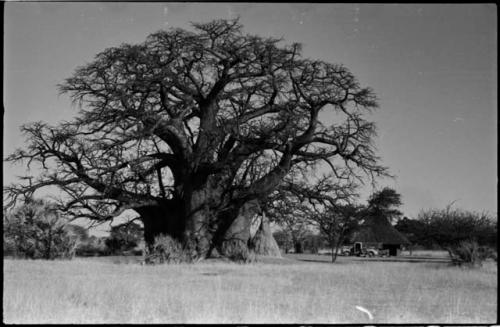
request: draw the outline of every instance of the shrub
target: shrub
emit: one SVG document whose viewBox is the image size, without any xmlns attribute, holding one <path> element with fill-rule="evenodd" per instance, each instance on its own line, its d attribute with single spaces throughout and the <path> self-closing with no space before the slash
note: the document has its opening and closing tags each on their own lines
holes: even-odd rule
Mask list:
<svg viewBox="0 0 500 327">
<path fill-rule="evenodd" d="M 192 262 L 192 251 L 187 247 L 183 247 L 180 242 L 170 236 L 166 235 L 161 235 L 156 237 L 153 246 L 150 246 L 147 250 L 145 261 L 148 264 L 177 263 L 184 262 Z"/>
<path fill-rule="evenodd" d="M 248 263 L 255 262 L 256 260 L 256 256 L 255 252 L 251 250 L 246 247 L 236 247 L 228 254 L 228 258 L 232 261 L 240 263 Z"/>
<path fill-rule="evenodd" d="M 496 260 L 497 256 L 494 250 L 489 247 L 485 246 L 479 246 L 476 241 L 461 241 L 457 247 L 453 247 L 448 250 L 452 259 L 452 262 L 456 265 L 465 265 L 473 267 L 476 266 L 482 266 L 483 261 L 490 258 Z"/>
<path fill-rule="evenodd" d="M 251 241 L 247 243 L 239 239 L 233 239 L 231 240 L 226 240 L 223 244 L 222 248 L 220 248 L 220 253 L 225 257 L 232 261 L 240 263 L 248 263 L 256 261 L 256 255 L 254 251 L 249 249 L 248 245 L 252 246 Z"/>
</svg>

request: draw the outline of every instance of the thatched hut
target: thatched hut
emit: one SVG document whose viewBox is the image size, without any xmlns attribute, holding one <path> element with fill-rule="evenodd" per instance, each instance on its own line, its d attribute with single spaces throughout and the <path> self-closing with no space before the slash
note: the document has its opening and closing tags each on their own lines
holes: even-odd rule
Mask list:
<svg viewBox="0 0 500 327">
<path fill-rule="evenodd" d="M 367 246 L 385 250 L 389 250 L 389 255 L 394 256 L 398 255 L 403 245 L 411 245 L 408 239 L 394 228 L 385 217 L 375 216 L 371 216 L 366 218 L 364 222 L 351 236 L 351 242 L 362 242 Z"/>
</svg>

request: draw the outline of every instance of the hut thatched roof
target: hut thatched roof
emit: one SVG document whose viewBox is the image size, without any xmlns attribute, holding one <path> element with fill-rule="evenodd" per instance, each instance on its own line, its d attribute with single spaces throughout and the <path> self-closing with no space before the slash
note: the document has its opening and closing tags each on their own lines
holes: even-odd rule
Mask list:
<svg viewBox="0 0 500 327">
<path fill-rule="evenodd" d="M 376 243 L 391 244 L 410 244 L 409 240 L 405 236 L 399 232 L 389 223 L 385 217 L 367 217 L 364 223 L 360 227 L 360 228 L 353 233 L 351 240 L 354 242 Z"/>
</svg>

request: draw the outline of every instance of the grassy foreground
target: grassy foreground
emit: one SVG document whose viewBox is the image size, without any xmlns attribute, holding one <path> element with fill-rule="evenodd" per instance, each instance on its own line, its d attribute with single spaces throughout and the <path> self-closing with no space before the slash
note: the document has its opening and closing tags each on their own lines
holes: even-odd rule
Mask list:
<svg viewBox="0 0 500 327">
<path fill-rule="evenodd" d="M 141 266 L 137 264 L 118 264 L 108 261 L 89 259 L 76 259 L 72 261 L 33 261 L 4 259 L 4 292 L 3 297 L 4 323 L 495 323 L 497 319 L 497 266 L 490 262 L 480 269 L 472 270 L 428 263 L 343 261 L 336 264 L 302 262 L 285 259 L 270 263 L 239 264 L 209 261 L 191 265 Z M 355 307 L 360 305 L 373 313 L 373 320 L 369 320 L 367 315 Z"/>
</svg>

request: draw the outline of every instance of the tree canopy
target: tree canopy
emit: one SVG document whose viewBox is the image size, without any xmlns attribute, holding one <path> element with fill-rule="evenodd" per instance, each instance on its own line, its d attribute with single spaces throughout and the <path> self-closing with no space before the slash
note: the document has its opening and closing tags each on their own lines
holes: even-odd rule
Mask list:
<svg viewBox="0 0 500 327">
<path fill-rule="evenodd" d="M 373 193 L 368 200 L 367 212 L 373 216 L 379 216 L 384 218 L 391 222 L 402 215 L 402 212 L 395 208 L 402 206 L 401 195 L 391 188 L 386 187 L 381 190 Z"/>
<path fill-rule="evenodd" d="M 54 186 L 61 190 L 60 209 L 73 217 L 85 217 L 100 222 L 112 219 L 127 209 L 134 209 L 143 219 L 146 242 L 152 244 L 156 235 L 168 234 L 193 249 L 197 256 L 207 256 L 213 248 L 234 239 L 234 229 L 239 219 L 248 220 L 245 205 L 251 201 L 264 199 L 281 185 L 284 179 L 294 173 L 312 171 L 322 164 L 330 169 L 332 178 L 338 183 L 367 175 L 371 178 L 387 174 L 386 168 L 380 165 L 373 143 L 376 125 L 364 116 L 377 106 L 376 97 L 370 87 L 363 87 L 344 65 L 303 58 L 299 43 L 282 45 L 283 40 L 244 34 L 239 20 L 216 20 L 208 23 L 194 23 L 192 31 L 172 29 L 151 34 L 140 44 L 124 44 L 101 51 L 91 62 L 80 67 L 59 86 L 61 93 L 68 94 L 80 110 L 74 119 L 54 126 L 41 122 L 28 123 L 21 128 L 27 139 L 26 146 L 17 150 L 6 159 L 11 162 L 25 162 L 28 167 L 38 165 L 42 172 L 37 176 L 26 176 L 20 182 L 5 189 L 9 205 L 43 187 Z"/>
</svg>

